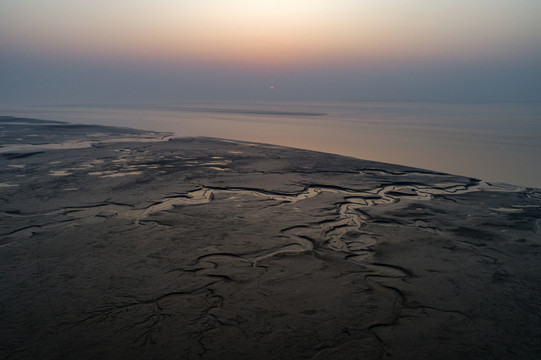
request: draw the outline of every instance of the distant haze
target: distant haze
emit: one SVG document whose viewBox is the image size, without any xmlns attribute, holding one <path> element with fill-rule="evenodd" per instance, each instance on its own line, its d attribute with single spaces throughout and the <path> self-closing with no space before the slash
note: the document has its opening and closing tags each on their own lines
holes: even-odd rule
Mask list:
<svg viewBox="0 0 541 360">
<path fill-rule="evenodd" d="M 348 0 L 223 0 L 174 1 L 170 0 L 113 1 L 33 0 L 0 0 L 0 104 L 171 102 L 197 100 L 252 100 L 439 101 L 541 101 L 541 0 L 482 0 L 470 1 L 388 0 L 370 1 Z"/>
</svg>

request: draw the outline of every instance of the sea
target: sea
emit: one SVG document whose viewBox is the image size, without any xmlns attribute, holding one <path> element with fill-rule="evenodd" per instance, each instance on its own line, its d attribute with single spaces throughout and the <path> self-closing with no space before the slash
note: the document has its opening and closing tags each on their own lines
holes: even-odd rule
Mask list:
<svg viewBox="0 0 541 360">
<path fill-rule="evenodd" d="M 272 144 L 338 154 L 364 159 L 404 165 L 476 178 L 489 182 L 541 188 L 541 103 L 506 103 L 342 102 L 276 102 L 205 101 L 161 104 L 115 105 L 78 105 L 0 106 L 0 115 L 64 121 L 79 124 L 93 124 L 128 127 L 157 131 L 173 132 L 176 137 L 202 136 Z"/>
</svg>

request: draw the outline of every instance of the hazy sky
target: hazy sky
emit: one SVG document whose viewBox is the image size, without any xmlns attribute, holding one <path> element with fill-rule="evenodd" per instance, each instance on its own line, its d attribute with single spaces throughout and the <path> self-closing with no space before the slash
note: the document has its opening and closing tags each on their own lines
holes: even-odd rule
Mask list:
<svg viewBox="0 0 541 360">
<path fill-rule="evenodd" d="M 541 101 L 541 0 L 381 0 L 375 1 L 353 0 L 129 0 L 0 0 L 0 103 L 29 103 L 168 102 L 190 100 L 221 99 L 360 100 L 402 100 Z"/>
</svg>

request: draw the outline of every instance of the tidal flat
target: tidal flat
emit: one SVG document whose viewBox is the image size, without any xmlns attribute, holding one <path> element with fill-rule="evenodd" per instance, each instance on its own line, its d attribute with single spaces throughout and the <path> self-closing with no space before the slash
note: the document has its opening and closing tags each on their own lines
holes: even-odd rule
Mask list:
<svg viewBox="0 0 541 360">
<path fill-rule="evenodd" d="M 121 358 L 144 359 L 451 359 L 538 359 L 541 348 L 541 189 L 483 182 L 478 179 L 312 151 L 263 144 L 203 137 L 171 138 L 170 134 L 122 128 L 0 117 L 0 357 L 7 359 L 114 359 Z"/>
</svg>

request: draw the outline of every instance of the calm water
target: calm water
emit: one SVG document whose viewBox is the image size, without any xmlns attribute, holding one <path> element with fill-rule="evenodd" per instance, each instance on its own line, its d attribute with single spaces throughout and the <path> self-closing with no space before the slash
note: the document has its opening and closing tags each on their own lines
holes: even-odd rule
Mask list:
<svg viewBox="0 0 541 360">
<path fill-rule="evenodd" d="M 53 106 L 31 107 L 0 107 L 0 115 L 24 116 L 43 119 L 130 127 L 153 130 L 174 132 L 177 136 L 206 136 L 276 144 L 341 154 L 366 159 L 406 165 L 474 177 L 489 181 L 528 186 L 541 187 L 541 103 L 489 104 L 426 103 L 252 103 L 212 102 L 214 103 L 178 104 L 170 106 L 121 106 L 65 107 Z"/>
</svg>

